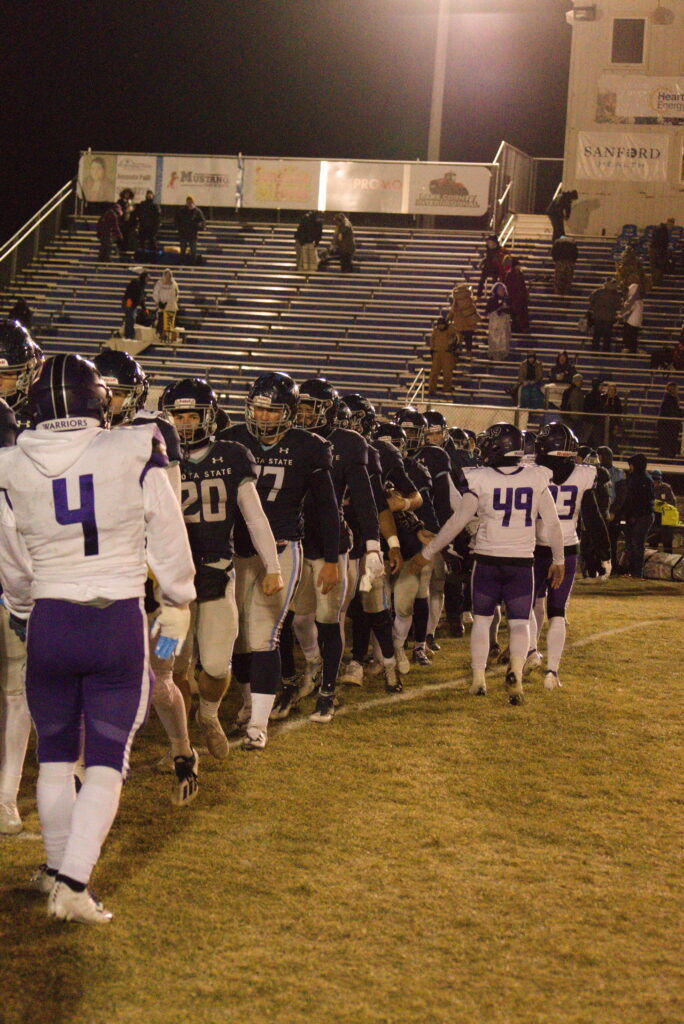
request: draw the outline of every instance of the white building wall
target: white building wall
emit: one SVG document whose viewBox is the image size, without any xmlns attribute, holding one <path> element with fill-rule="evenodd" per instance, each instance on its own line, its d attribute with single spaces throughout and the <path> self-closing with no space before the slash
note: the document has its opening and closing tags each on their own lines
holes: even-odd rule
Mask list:
<svg viewBox="0 0 684 1024">
<path fill-rule="evenodd" d="M 624 223 L 635 223 L 640 228 L 674 217 L 679 225 L 684 222 L 684 111 L 674 97 L 669 108 L 656 110 L 656 91 L 671 84 L 647 81 L 662 78 L 678 81 L 678 88 L 684 90 L 684 0 L 601 0 L 592 6 L 585 0 L 574 0 L 575 8 L 566 15 L 573 28 L 563 172 L 563 189 L 577 189 L 580 198 L 574 205 L 569 229 L 577 235 L 616 235 Z M 642 64 L 612 63 L 613 19 L 646 19 Z M 614 153 L 627 136 L 636 137 L 636 144 L 651 156 L 657 151 L 667 148 L 667 159 L 635 161 L 628 155 L 594 159 L 589 178 L 586 167 L 577 167 L 581 132 L 583 141 L 613 144 Z M 658 119 L 680 117 L 683 123 L 635 123 L 633 113 L 641 117 L 650 110 Z M 623 86 L 614 93 L 615 75 L 638 90 L 629 95 Z M 656 164 L 665 165 L 666 180 L 655 180 Z M 625 180 L 624 176 L 642 173 L 644 180 Z M 595 7 L 595 20 L 579 20 L 591 15 L 591 7 Z M 599 145 L 597 153 L 610 154 Z M 588 16 L 578 8 L 589 8 Z M 598 103 L 599 92 L 603 93 L 602 103 Z"/>
</svg>

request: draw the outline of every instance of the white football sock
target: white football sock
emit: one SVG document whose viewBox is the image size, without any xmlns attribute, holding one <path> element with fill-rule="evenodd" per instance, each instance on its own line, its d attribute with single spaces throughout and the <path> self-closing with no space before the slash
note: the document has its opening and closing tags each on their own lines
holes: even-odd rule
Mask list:
<svg viewBox="0 0 684 1024">
<path fill-rule="evenodd" d="M 218 713 L 221 705 L 221 700 L 217 701 L 209 701 L 200 695 L 199 702 L 199 708 L 200 716 L 205 719 L 218 717 Z"/>
<path fill-rule="evenodd" d="M 40 764 L 37 786 L 37 804 L 46 856 L 47 866 L 55 871 L 60 868 L 70 831 L 76 795 L 74 780 L 74 767 L 72 763 L 45 762 Z"/>
<path fill-rule="evenodd" d="M 491 624 L 490 627 L 490 639 L 489 637 L 490 646 L 498 642 L 498 633 L 501 620 L 501 611 L 500 606 L 497 606 L 493 616 L 489 620 Z M 473 620 L 476 618 L 473 614 Z"/>
<path fill-rule="evenodd" d="M 26 750 L 31 728 L 31 720 L 24 691 L 19 693 L 5 694 L 5 709 L 0 746 L 1 761 L 0 776 L 0 803 L 12 803 L 16 801 L 21 779 Z"/>
<path fill-rule="evenodd" d="M 403 647 L 405 643 L 411 627 L 412 620 L 412 616 L 403 616 L 395 614 L 393 625 L 393 639 L 395 647 Z"/>
<path fill-rule="evenodd" d="M 540 598 L 535 602 L 530 619 L 530 646 L 538 650 L 545 616 L 545 598 Z"/>
<path fill-rule="evenodd" d="M 515 675 L 517 681 L 521 683 L 524 663 L 526 659 L 530 645 L 529 619 L 509 620 L 509 640 L 510 666 Z"/>
<path fill-rule="evenodd" d="M 59 873 L 86 885 L 100 854 L 102 846 L 110 830 L 118 809 L 123 779 L 120 772 L 110 767 L 102 766 L 87 767 L 84 782 L 74 804 L 69 835 L 62 861 L 59 867 Z"/>
<path fill-rule="evenodd" d="M 558 671 L 566 640 L 566 619 L 562 616 L 552 616 L 549 621 L 549 625 L 547 633 L 547 669 L 557 673 Z"/>
<path fill-rule="evenodd" d="M 321 659 L 318 642 L 318 634 L 315 622 L 315 613 L 311 613 L 304 615 L 295 615 L 293 621 L 293 629 L 306 660 L 311 663 L 317 662 Z"/>
<path fill-rule="evenodd" d="M 471 630 L 470 642 L 471 658 L 473 673 L 478 672 L 483 673 L 486 667 L 487 660 L 490 646 L 490 629 L 492 621 L 492 616 L 473 615 L 473 624 Z"/>
<path fill-rule="evenodd" d="M 252 712 L 249 727 L 255 727 L 267 733 L 269 717 L 275 701 L 275 694 L 256 693 L 252 693 L 251 700 Z"/>
<path fill-rule="evenodd" d="M 429 600 L 429 610 L 427 630 L 427 635 L 434 635 L 440 622 L 444 603 L 444 595 L 443 590 L 435 593 L 430 593 Z"/>
<path fill-rule="evenodd" d="M 173 680 L 172 672 L 169 668 L 155 670 L 155 685 L 152 699 L 152 703 L 166 733 L 171 745 L 172 756 L 191 756 L 191 750 L 188 733 L 187 715 L 184 701 L 181 692 Z"/>
</svg>

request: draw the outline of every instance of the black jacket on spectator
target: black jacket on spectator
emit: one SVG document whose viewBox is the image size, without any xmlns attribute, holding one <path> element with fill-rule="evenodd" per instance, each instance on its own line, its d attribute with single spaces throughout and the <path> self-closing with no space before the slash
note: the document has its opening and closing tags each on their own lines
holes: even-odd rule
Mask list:
<svg viewBox="0 0 684 1024">
<path fill-rule="evenodd" d="M 146 199 L 136 205 L 135 212 L 135 219 L 142 233 L 156 234 L 159 228 L 160 220 L 161 216 L 160 207 L 153 199 Z"/>
<path fill-rule="evenodd" d="M 638 454 L 631 457 L 629 461 L 633 468 L 626 478 L 624 493 L 617 498 L 615 507 L 616 517 L 628 521 L 653 514 L 654 508 L 654 490 L 653 481 L 646 471 L 647 460 L 645 456 Z"/>
<path fill-rule="evenodd" d="M 308 211 L 301 219 L 295 232 L 295 239 L 300 245 L 311 244 L 318 245 L 322 239 L 323 225 L 322 218 L 314 211 Z"/>
<path fill-rule="evenodd" d="M 568 219 L 571 213 L 572 203 L 577 194 L 572 191 L 566 191 L 560 193 L 557 197 L 550 202 L 546 210 L 547 215 L 552 214 L 561 214 L 564 219 Z"/>
<path fill-rule="evenodd" d="M 552 250 L 552 258 L 555 262 L 559 261 L 576 262 L 578 258 L 578 249 L 576 243 L 564 237 L 558 239 L 553 243 Z"/>
<path fill-rule="evenodd" d="M 195 206 L 191 208 L 186 205 L 180 208 L 176 214 L 176 224 L 179 236 L 183 239 L 192 239 L 196 237 L 199 231 L 205 227 L 205 219 L 203 214 L 199 207 Z"/>
<path fill-rule="evenodd" d="M 144 305 L 145 291 L 147 275 L 143 274 L 131 280 L 125 290 L 123 298 L 123 305 L 126 306 L 129 298 L 134 309 L 141 305 Z"/>
</svg>

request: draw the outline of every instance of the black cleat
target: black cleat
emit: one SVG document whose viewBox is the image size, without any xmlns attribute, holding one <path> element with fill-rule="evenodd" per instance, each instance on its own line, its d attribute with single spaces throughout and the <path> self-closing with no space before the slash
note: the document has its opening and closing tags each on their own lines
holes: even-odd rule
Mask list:
<svg viewBox="0 0 684 1024">
<path fill-rule="evenodd" d="M 524 703 L 523 690 L 522 685 L 516 678 L 515 674 L 510 670 L 506 675 L 505 681 L 509 704 L 513 706 L 519 706 Z"/>
<path fill-rule="evenodd" d="M 441 645 L 438 644 L 435 638 L 434 634 L 428 634 L 426 638 L 426 645 L 431 652 L 438 653 L 441 649 Z"/>
</svg>

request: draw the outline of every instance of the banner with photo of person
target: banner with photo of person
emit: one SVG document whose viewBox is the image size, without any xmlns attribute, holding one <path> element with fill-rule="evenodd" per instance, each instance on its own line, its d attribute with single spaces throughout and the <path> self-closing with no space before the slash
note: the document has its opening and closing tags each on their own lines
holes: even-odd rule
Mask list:
<svg viewBox="0 0 684 1024">
<path fill-rule="evenodd" d="M 578 179 L 635 181 L 667 181 L 668 173 L 669 139 L 667 135 L 645 133 L 624 133 L 610 132 L 596 133 L 579 131 L 578 136 L 576 167 L 576 175 Z"/>
<path fill-rule="evenodd" d="M 269 159 L 246 158 L 242 194 L 242 205 L 249 208 L 279 208 L 299 210 L 317 209 L 319 196 L 320 164 L 319 160 Z"/>
<path fill-rule="evenodd" d="M 116 190 L 117 162 L 118 158 L 117 154 L 85 152 L 81 155 L 79 163 L 78 180 L 80 194 L 85 201 L 91 203 L 114 202 L 118 194 Z"/>
<path fill-rule="evenodd" d="M 238 169 L 238 158 L 223 157 L 163 156 L 163 163 L 161 196 L 158 198 L 162 204 L 180 206 L 184 204 L 188 195 L 192 195 L 197 206 L 234 207 L 236 199 L 236 185 Z"/>
<path fill-rule="evenodd" d="M 679 125 L 684 124 L 684 75 L 676 77 L 654 77 L 639 75 L 623 75 L 607 73 L 599 78 L 595 119 L 597 123 L 611 123 L 634 124 L 641 123 Z"/>
</svg>

